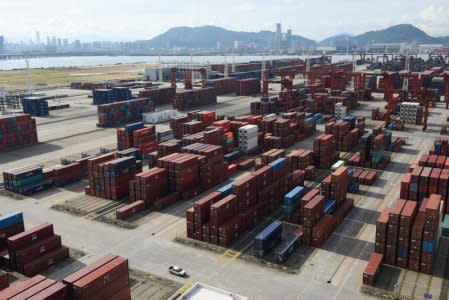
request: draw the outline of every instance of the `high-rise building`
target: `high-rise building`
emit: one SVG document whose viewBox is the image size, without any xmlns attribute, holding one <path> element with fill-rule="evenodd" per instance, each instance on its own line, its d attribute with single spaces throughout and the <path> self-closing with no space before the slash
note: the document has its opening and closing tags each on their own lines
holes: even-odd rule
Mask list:
<svg viewBox="0 0 449 300">
<path fill-rule="evenodd" d="M 4 36 L 0 36 L 0 52 L 3 52 L 5 47 L 4 44 L 5 44 L 5 40 Z"/>
<path fill-rule="evenodd" d="M 48 36 L 47 35 L 46 40 L 47 40 L 46 45 L 49 46 L 50 46 L 50 37 Z"/>
<path fill-rule="evenodd" d="M 275 40 L 275 47 L 276 49 L 280 49 L 281 47 L 282 36 L 281 25 L 280 23 L 276 23 L 276 27 Z"/>
<path fill-rule="evenodd" d="M 286 39 L 286 43 L 285 47 L 288 49 L 291 49 L 292 47 L 292 30 L 290 29 L 287 30 Z"/>
<path fill-rule="evenodd" d="M 40 44 L 41 43 L 40 38 L 40 33 L 41 32 L 37 31 L 36 30 L 35 37 L 36 41 L 35 39 L 36 44 Z"/>
<path fill-rule="evenodd" d="M 68 40 L 69 39 L 65 38 L 63 40 L 63 46 L 64 48 L 68 48 L 69 42 L 68 44 Z"/>
<path fill-rule="evenodd" d="M 57 45 L 60 49 L 62 46 L 62 40 L 63 39 L 59 38 L 57 40 Z"/>
<path fill-rule="evenodd" d="M 58 45 L 57 44 L 57 40 L 55 36 L 53 36 L 51 41 L 51 45 L 54 46 Z"/>
</svg>

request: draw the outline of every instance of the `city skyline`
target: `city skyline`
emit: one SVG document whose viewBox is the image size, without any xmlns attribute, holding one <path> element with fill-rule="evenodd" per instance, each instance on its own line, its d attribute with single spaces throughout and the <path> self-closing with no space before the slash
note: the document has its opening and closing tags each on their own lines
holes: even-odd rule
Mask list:
<svg viewBox="0 0 449 300">
<path fill-rule="evenodd" d="M 231 0 L 227 2 L 210 1 L 207 6 L 198 1 L 189 2 L 173 1 L 168 4 L 152 1 L 135 0 L 129 1 L 89 1 L 85 0 L 57 2 L 52 0 L 43 0 L 35 3 L 23 0 L 3 1 L 0 13 L 0 22 L 1 34 L 11 42 L 35 40 L 34 35 L 37 30 L 41 33 L 41 43 L 45 41 L 46 36 L 57 36 L 71 40 L 96 41 L 129 41 L 150 39 L 176 26 L 189 26 L 214 25 L 237 31 L 248 31 L 273 30 L 273 23 L 281 23 L 287 25 L 297 34 L 318 41 L 334 35 L 343 33 L 358 34 L 370 30 L 376 30 L 400 23 L 411 23 L 434 36 L 449 36 L 449 2 L 441 0 L 422 1 L 418 0 L 410 1 L 400 0 L 392 2 L 384 0 L 376 1 L 365 1 L 345 0 L 336 2 L 327 0 L 319 1 L 298 0 L 266 1 L 262 3 L 255 1 L 237 1 Z"/>
</svg>

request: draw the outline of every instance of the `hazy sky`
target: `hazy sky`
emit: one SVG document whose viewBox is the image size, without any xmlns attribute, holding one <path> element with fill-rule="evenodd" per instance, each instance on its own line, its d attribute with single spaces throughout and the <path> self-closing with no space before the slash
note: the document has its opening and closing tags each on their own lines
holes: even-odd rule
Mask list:
<svg viewBox="0 0 449 300">
<path fill-rule="evenodd" d="M 42 41 L 47 35 L 85 40 L 126 40 L 147 39 L 155 36 L 174 26 L 184 26 L 215 25 L 234 30 L 246 31 L 273 30 L 276 22 L 281 22 L 284 30 L 292 28 L 294 34 L 299 34 L 311 39 L 320 40 L 329 36 L 341 33 L 357 34 L 373 29 L 380 29 L 400 23 L 412 23 L 432 35 L 436 36 L 449 35 L 449 0 L 277 0 L 242 1 L 234 0 L 209 1 L 147 0 L 0 0 L 0 34 L 13 41 L 34 39 L 34 31 L 40 31 Z"/>
</svg>

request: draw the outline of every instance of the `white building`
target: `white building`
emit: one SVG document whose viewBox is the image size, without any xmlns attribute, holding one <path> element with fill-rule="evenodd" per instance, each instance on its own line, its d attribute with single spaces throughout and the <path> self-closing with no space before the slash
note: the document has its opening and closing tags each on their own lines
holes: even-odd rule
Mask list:
<svg viewBox="0 0 449 300">
<path fill-rule="evenodd" d="M 233 293 L 201 283 L 197 282 L 192 287 L 179 297 L 176 299 L 181 300 L 247 300 L 247 298 Z"/>
<path fill-rule="evenodd" d="M 418 45 L 418 49 L 420 53 L 429 53 L 434 51 L 435 50 L 443 48 L 443 45 L 441 44 L 420 44 L 422 45 Z"/>
</svg>

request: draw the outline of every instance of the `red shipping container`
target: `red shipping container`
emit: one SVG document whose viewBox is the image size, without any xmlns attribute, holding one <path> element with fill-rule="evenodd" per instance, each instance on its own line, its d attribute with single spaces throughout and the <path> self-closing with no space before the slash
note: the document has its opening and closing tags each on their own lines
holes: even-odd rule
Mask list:
<svg viewBox="0 0 449 300">
<path fill-rule="evenodd" d="M 69 275 L 63 279 L 63 283 L 68 284 L 66 285 L 72 286 L 75 282 L 91 273 L 102 266 L 113 260 L 117 258 L 119 256 L 112 254 L 108 254 L 103 257 L 90 264 L 75 272 Z"/>
<path fill-rule="evenodd" d="M 57 282 L 53 285 L 36 294 L 30 298 L 27 299 L 31 300 L 69 300 L 69 292 L 68 288 L 65 284 Z"/>
<path fill-rule="evenodd" d="M 376 280 L 380 270 L 384 255 L 377 253 L 374 252 L 371 256 L 365 269 L 363 273 L 363 283 L 367 285 L 375 286 Z"/>
<path fill-rule="evenodd" d="M 222 199 L 211 206 L 210 215 L 210 222 L 212 226 L 221 226 L 224 222 L 237 215 L 238 211 L 238 201 L 237 196 L 231 194 Z"/>
<path fill-rule="evenodd" d="M 9 275 L 8 273 L 3 271 L 4 270 L 0 270 L 0 292 L 8 287 L 9 287 Z"/>
<path fill-rule="evenodd" d="M 19 224 L 14 225 L 6 228 L 0 229 L 0 249 L 6 248 L 7 246 L 7 239 L 10 237 L 20 233 L 24 231 L 24 225 L 23 223 L 19 223 Z"/>
<path fill-rule="evenodd" d="M 141 200 L 138 200 L 123 207 L 116 210 L 116 215 L 117 219 L 123 220 L 127 218 L 128 218 L 136 213 L 141 211 L 145 209 L 145 202 Z"/>
<path fill-rule="evenodd" d="M 6 289 L 2 291 L 0 291 L 0 299 L 9 299 L 19 294 L 23 291 L 28 289 L 47 279 L 42 275 L 38 275 L 25 281 L 14 283 L 11 286 Z"/>
<path fill-rule="evenodd" d="M 73 284 L 73 289 L 75 297 L 79 299 L 91 299 L 91 296 L 98 292 L 101 289 L 105 287 L 116 280 L 127 274 L 129 270 L 128 267 L 128 260 L 118 257 L 109 262 L 102 266 L 85 276 L 80 279 Z"/>
<path fill-rule="evenodd" d="M 314 247 L 321 247 L 330 235 L 331 235 L 333 226 L 333 216 L 331 215 L 324 215 L 319 221 L 312 229 L 312 234 L 311 245 Z"/>
<path fill-rule="evenodd" d="M 202 198 L 195 202 L 194 206 L 195 220 L 201 224 L 202 224 L 209 221 L 210 211 L 210 209 L 211 205 L 217 202 L 222 198 L 222 194 L 219 192 L 213 192 L 208 195 Z"/>
<path fill-rule="evenodd" d="M 55 284 L 56 283 L 54 280 L 50 279 L 46 279 L 29 288 L 23 291 L 19 294 L 9 299 L 14 300 L 20 300 L 27 299 L 35 295 L 41 291 Z"/>
<path fill-rule="evenodd" d="M 20 249 L 15 253 L 16 259 L 16 263 L 19 269 L 20 270 L 23 265 L 32 261 L 48 253 L 53 250 L 62 247 L 61 238 L 59 235 L 54 235 L 50 237 L 35 243 L 25 248 Z"/>
<path fill-rule="evenodd" d="M 65 247 L 62 247 L 52 251 L 45 255 L 40 257 L 33 261 L 24 265 L 23 269 L 26 276 L 33 276 L 40 272 L 57 263 L 69 257 L 69 249 Z"/>
</svg>

